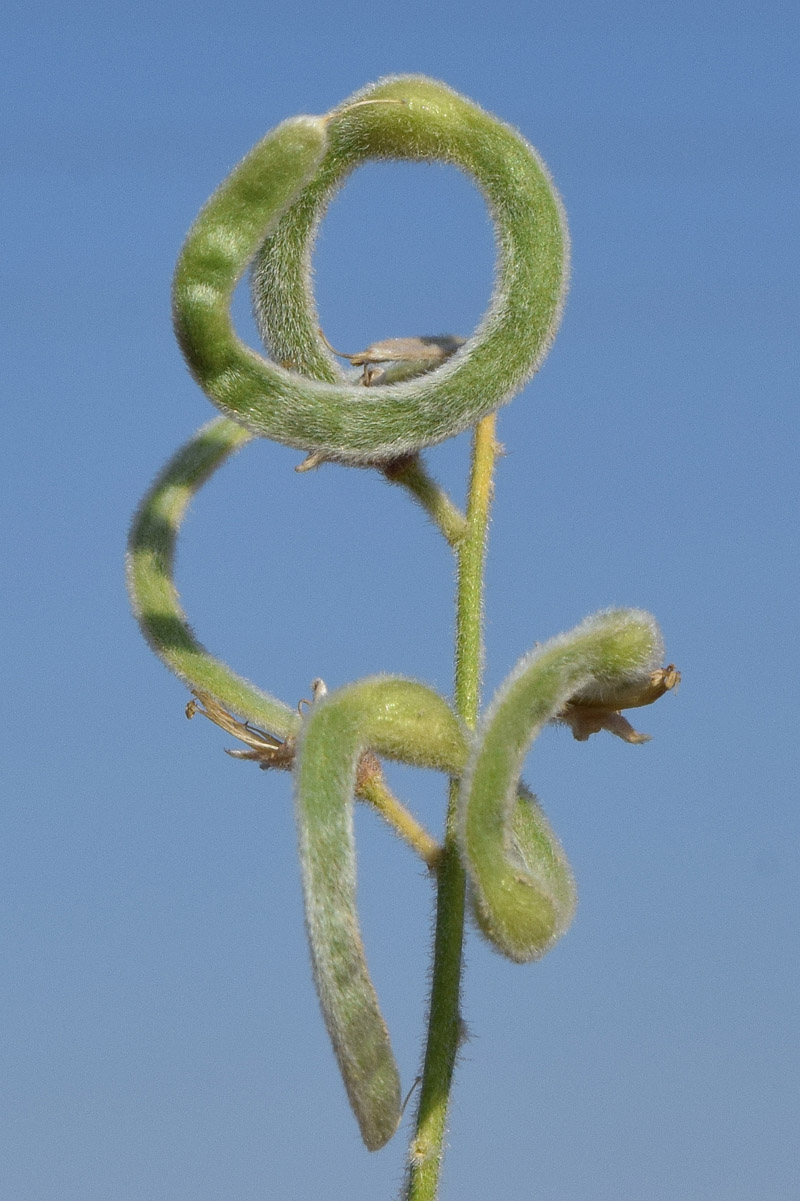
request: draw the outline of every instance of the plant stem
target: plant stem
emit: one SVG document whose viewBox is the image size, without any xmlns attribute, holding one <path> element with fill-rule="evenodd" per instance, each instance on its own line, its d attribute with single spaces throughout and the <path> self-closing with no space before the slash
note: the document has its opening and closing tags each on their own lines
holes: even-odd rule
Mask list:
<svg viewBox="0 0 800 1201">
<path fill-rule="evenodd" d="M 356 795 L 370 804 L 407 844 L 420 856 L 430 870 L 435 870 L 440 861 L 442 849 L 437 842 L 402 803 L 393 794 L 384 780 L 379 763 L 375 760 L 375 768 L 363 774 L 356 789 Z"/>
<path fill-rule="evenodd" d="M 455 845 L 456 806 L 459 782 L 451 781 L 444 845 L 438 875 L 436 929 L 427 1043 L 415 1133 L 411 1143 L 405 1201 L 436 1201 L 441 1166 L 448 1107 L 455 1064 L 462 1033 L 460 998 L 465 902 L 465 876 Z M 498 450 L 495 434 L 495 415 L 487 416 L 475 428 L 465 533 L 456 546 L 458 577 L 455 678 L 455 706 L 468 727 L 474 728 L 477 720 L 482 659 L 482 611 L 485 550 L 494 465 Z"/>
<path fill-rule="evenodd" d="M 438 527 L 452 548 L 457 548 L 467 529 L 467 520 L 440 485 L 430 476 L 420 454 L 414 454 L 390 462 L 382 467 L 383 474 L 389 482 L 405 487 Z"/>
</svg>

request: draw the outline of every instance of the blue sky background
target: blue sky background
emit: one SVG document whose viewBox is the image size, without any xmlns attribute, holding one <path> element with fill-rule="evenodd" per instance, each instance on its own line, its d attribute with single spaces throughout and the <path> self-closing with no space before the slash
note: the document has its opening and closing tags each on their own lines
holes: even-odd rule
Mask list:
<svg viewBox="0 0 800 1201">
<path fill-rule="evenodd" d="M 454 1097 L 443 1198 L 554 1201 L 788 1201 L 798 1196 L 798 922 L 796 438 L 797 233 L 796 8 L 788 3 L 678 3 L 450 4 L 101 3 L 5 5 L 2 306 L 6 395 L 2 695 L 7 787 L 0 815 L 2 1195 L 20 1201 L 229 1201 L 392 1198 L 401 1180 L 407 1128 L 379 1155 L 363 1151 L 327 1044 L 308 972 L 288 780 L 227 759 L 223 734 L 182 716 L 187 693 L 148 652 L 127 610 L 121 561 L 128 518 L 154 471 L 212 413 L 174 347 L 169 318 L 170 273 L 185 231 L 207 195 L 266 129 L 295 112 L 322 112 L 381 74 L 417 71 L 442 79 L 518 127 L 542 152 L 564 197 L 573 237 L 573 281 L 562 332 L 542 372 L 500 419 L 508 454 L 499 465 L 487 584 L 487 696 L 530 645 L 613 603 L 655 611 L 685 683 L 639 719 L 654 741 L 639 749 L 602 734 L 583 746 L 552 729 L 536 744 L 526 771 L 569 851 L 582 895 L 574 929 L 539 966 L 511 966 L 471 935 L 464 995 L 469 1031 Z M 334 467 L 297 477 L 298 453 L 261 442 L 224 469 L 194 505 L 182 543 L 178 576 L 186 607 L 207 646 L 290 703 L 320 674 L 333 687 L 379 670 L 414 675 L 448 692 L 451 678 L 452 570 L 446 547 L 405 497 L 368 473 Z M 333 343 L 355 349 L 385 335 L 472 330 L 490 293 L 493 242 L 481 201 L 465 178 L 443 168 L 377 164 L 360 171 L 330 211 L 317 252 L 317 293 L 324 326 Z M 358 813 L 359 871 L 368 954 L 406 1083 L 415 1078 L 423 1029 L 432 892 L 423 870 L 370 814 Z M 444 810 L 442 779 L 400 769 L 395 785 L 434 830 Z M 460 496 L 469 447 L 463 437 L 430 453 L 433 470 Z"/>
</svg>

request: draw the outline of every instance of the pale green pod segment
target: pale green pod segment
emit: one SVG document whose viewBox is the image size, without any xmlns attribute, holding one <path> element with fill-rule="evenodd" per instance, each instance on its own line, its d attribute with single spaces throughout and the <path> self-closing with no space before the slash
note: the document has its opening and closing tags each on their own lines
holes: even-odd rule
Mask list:
<svg viewBox="0 0 800 1201">
<path fill-rule="evenodd" d="M 542 931 L 551 931 L 540 942 L 535 954 L 522 957 L 516 954 L 508 956 L 517 961 L 541 957 L 570 926 L 576 908 L 577 896 L 573 873 L 562 847 L 535 795 L 520 781 L 516 791 L 517 799 L 512 811 L 505 853 L 506 863 L 530 889 L 522 894 L 528 908 L 526 912 L 528 922 L 539 920 Z M 479 929 L 490 942 L 498 945 L 495 915 L 470 886 L 469 896 L 472 915 Z M 498 947 L 507 955 L 506 947 Z"/>
<path fill-rule="evenodd" d="M 523 658 L 499 689 L 479 729 L 461 787 L 458 834 L 460 850 L 471 885 L 471 895 L 479 927 L 499 951 L 516 962 L 526 962 L 542 956 L 567 929 L 574 910 L 574 889 L 569 869 L 539 809 L 531 808 L 529 828 L 520 840 L 515 802 L 522 765 L 527 751 L 543 725 L 554 718 L 575 693 L 593 682 L 610 687 L 648 677 L 659 663 L 664 648 L 656 621 L 641 610 L 616 610 L 597 614 L 567 633 L 550 640 Z"/>
<path fill-rule="evenodd" d="M 127 562 L 128 585 L 133 610 L 151 648 L 190 689 L 208 692 L 233 712 L 283 738 L 295 732 L 300 724 L 299 714 L 277 699 L 261 691 L 211 655 L 196 639 L 186 619 L 173 579 L 176 540 L 190 500 L 216 469 L 253 436 L 247 430 L 226 418 L 218 418 L 197 432 L 171 459 L 143 499 L 133 521 L 129 539 Z"/>
<path fill-rule="evenodd" d="M 366 963 L 356 904 L 356 868 L 353 823 L 353 799 L 359 758 L 365 749 L 414 764 L 456 772 L 466 760 L 465 732 L 447 702 L 425 686 L 406 680 L 378 676 L 346 687 L 313 704 L 299 737 L 294 772 L 299 843 L 307 923 L 314 976 L 322 1011 L 349 1098 L 367 1148 L 380 1149 L 394 1134 L 401 1117 L 400 1083 L 388 1033 Z"/>
<path fill-rule="evenodd" d="M 264 374 L 276 404 L 280 404 L 274 381 L 293 378 L 265 360 L 240 341 L 233 328 L 230 309 L 233 292 L 262 239 L 317 168 L 327 142 L 325 118 L 304 116 L 290 119 L 275 128 L 250 151 L 208 201 L 193 224 L 179 256 L 173 282 L 173 318 L 177 339 L 192 374 L 210 398 L 231 417 L 247 419 L 253 382 Z M 251 417 L 256 421 L 258 405 Z"/>
<path fill-rule="evenodd" d="M 300 128 L 289 121 L 258 145 L 219 189 L 191 231 L 178 265 L 175 287 L 175 318 L 179 339 L 193 373 L 215 404 L 254 432 L 326 457 L 350 463 L 381 462 L 416 451 L 464 430 L 508 400 L 523 386 L 543 360 L 558 325 L 566 285 L 568 241 L 562 207 L 545 168 L 531 146 L 517 133 L 447 87 L 420 76 L 389 78 L 355 94 L 317 124 L 328 129 L 325 153 L 292 204 L 277 205 L 271 184 L 271 166 L 261 162 Z M 369 388 L 347 382 L 319 335 L 319 321 L 310 286 L 310 256 L 315 230 L 330 198 L 358 164 L 375 159 L 448 162 L 465 171 L 484 193 L 495 227 L 498 251 L 497 281 L 489 309 L 473 337 L 443 365 L 412 380 Z M 240 343 L 230 323 L 229 302 L 236 283 L 265 238 L 255 274 L 256 314 L 275 362 L 260 357 Z"/>
</svg>

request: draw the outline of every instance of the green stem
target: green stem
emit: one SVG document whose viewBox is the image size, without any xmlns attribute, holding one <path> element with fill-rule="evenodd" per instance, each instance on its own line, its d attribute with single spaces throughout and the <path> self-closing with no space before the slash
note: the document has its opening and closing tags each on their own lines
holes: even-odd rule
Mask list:
<svg viewBox="0 0 800 1201">
<path fill-rule="evenodd" d="M 379 764 L 376 760 L 374 764 L 368 763 L 369 770 L 362 770 L 356 791 L 357 797 L 366 801 L 422 859 L 430 870 L 434 870 L 438 865 L 442 849 L 436 841 L 413 815 L 393 794 L 384 780 Z"/>
<path fill-rule="evenodd" d="M 465 903 L 465 875 L 455 844 L 455 810 L 459 784 L 451 782 L 444 846 L 438 875 L 437 910 L 428 1034 L 416 1126 L 410 1149 L 405 1201 L 436 1201 L 449 1102 L 455 1064 L 461 1037 L 460 993 Z M 495 437 L 495 415 L 484 418 L 475 428 L 465 533 L 457 546 L 458 576 L 455 689 L 456 709 L 469 728 L 476 727 L 482 660 L 482 612 L 484 559 L 494 464 L 498 449 Z"/>
<path fill-rule="evenodd" d="M 389 482 L 404 486 L 437 526 L 452 548 L 456 548 L 464 536 L 467 528 L 465 516 L 436 481 L 430 476 L 420 455 L 416 454 L 394 460 L 382 466 L 381 470 Z"/>
</svg>

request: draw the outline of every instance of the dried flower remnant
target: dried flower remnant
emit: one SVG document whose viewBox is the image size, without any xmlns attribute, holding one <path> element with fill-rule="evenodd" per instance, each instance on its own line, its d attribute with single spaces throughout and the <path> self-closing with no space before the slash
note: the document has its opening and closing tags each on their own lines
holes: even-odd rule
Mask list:
<svg viewBox="0 0 800 1201">
<path fill-rule="evenodd" d="M 681 674 L 672 663 L 649 674 L 646 681 L 623 685 L 616 689 L 601 694 L 595 686 L 576 694 L 558 715 L 554 722 L 570 726 L 575 740 L 585 741 L 594 733 L 605 730 L 631 744 L 641 744 L 650 740 L 650 735 L 637 732 L 623 715 L 620 710 L 652 704 L 668 691 L 676 688 L 681 679 Z"/>
<path fill-rule="evenodd" d="M 403 381 L 425 373 L 441 365 L 466 343 L 466 338 L 449 334 L 443 335 L 388 338 L 369 345 L 365 350 L 351 354 L 335 350 L 320 331 L 325 343 L 334 354 L 349 361 L 354 366 L 363 366 L 363 371 L 359 382 L 364 386 L 384 385 Z"/>
<path fill-rule="evenodd" d="M 274 767 L 286 769 L 290 768 L 295 756 L 294 738 L 288 738 L 283 742 L 248 722 L 242 722 L 235 718 L 208 693 L 196 689 L 193 699 L 186 705 L 185 714 L 188 719 L 200 714 L 248 746 L 250 750 L 226 749 L 226 753 L 232 757 L 256 761 L 263 770 Z"/>
</svg>

